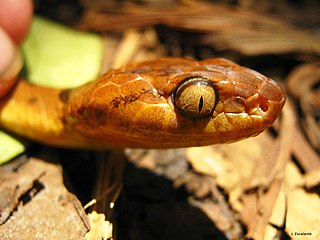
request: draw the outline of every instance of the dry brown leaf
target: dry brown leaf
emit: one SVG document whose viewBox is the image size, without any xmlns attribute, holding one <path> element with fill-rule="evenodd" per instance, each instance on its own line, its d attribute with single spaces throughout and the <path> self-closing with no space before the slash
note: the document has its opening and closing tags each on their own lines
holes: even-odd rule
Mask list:
<svg viewBox="0 0 320 240">
<path fill-rule="evenodd" d="M 310 190 L 314 189 L 318 187 L 320 187 L 320 168 L 319 168 L 312 171 L 310 171 L 304 175 L 303 180 L 304 183 L 302 184 L 304 185 L 306 189 Z"/>
<path fill-rule="evenodd" d="M 271 215 L 269 219 L 269 223 L 266 227 L 265 230 L 264 239 L 267 240 L 275 239 L 275 235 L 276 237 L 279 233 L 279 230 L 277 229 L 281 229 L 284 225 L 286 220 L 286 197 L 283 184 L 282 185 L 272 211 Z"/>
<path fill-rule="evenodd" d="M 14 162 L 4 166 L 5 167 L 0 167 L 0 225 L 6 221 L 19 205 L 19 199 L 25 194 L 32 189 L 34 184 L 46 173 L 37 169 L 33 168 L 32 164 L 22 164 L 20 167 L 19 163 Z M 19 171 L 15 171 L 16 167 Z M 17 168 L 15 165 L 18 164 Z"/>
<path fill-rule="evenodd" d="M 157 25 L 166 25 L 167 27 L 191 32 L 200 32 L 205 34 L 193 39 L 199 45 L 208 45 L 217 50 L 231 50 L 249 56 L 273 54 L 276 55 L 294 53 L 302 53 L 311 56 L 319 56 L 320 52 L 320 41 L 313 34 L 300 30 L 284 21 L 278 17 L 251 11 L 249 9 L 232 6 L 227 6 L 215 3 L 193 2 L 191 1 L 186 4 L 176 4 L 170 7 L 158 8 L 146 7 L 142 5 L 126 4 L 117 7 L 110 11 L 110 8 L 98 8 L 85 11 L 84 15 L 77 27 L 83 30 L 92 30 L 100 32 L 113 31 L 121 31 L 131 28 L 139 28 Z"/>
<path fill-rule="evenodd" d="M 229 201 L 233 208 L 241 212 L 242 204 L 239 200 L 241 194 L 247 191 L 258 188 L 262 186 L 267 188 L 269 183 L 272 181 L 276 174 L 270 174 L 275 171 L 277 165 L 276 158 L 278 152 L 279 154 L 279 143 L 271 137 L 269 133 L 265 132 L 254 138 L 247 139 L 239 142 L 226 145 L 221 145 L 202 148 L 192 148 L 187 150 L 188 159 L 195 170 L 200 173 L 216 177 L 218 185 L 227 191 L 229 197 Z"/>
<path fill-rule="evenodd" d="M 215 177 L 218 183 L 228 194 L 229 198 L 229 202 L 233 208 L 240 212 L 241 218 L 247 229 L 247 238 L 258 239 L 271 239 L 284 233 L 280 231 L 286 223 L 286 200 L 288 197 L 286 193 L 287 182 L 284 186 L 284 172 L 292 153 L 298 151 L 305 143 L 300 146 L 292 144 L 296 139 L 297 134 L 301 134 L 296 127 L 296 122 L 292 104 L 288 103 L 284 110 L 280 121 L 276 124 L 274 129 L 278 131 L 277 136 L 273 138 L 267 131 L 257 137 L 228 145 L 215 146 L 202 149 L 198 148 L 188 150 L 188 157 L 191 164 L 196 171 Z M 302 187 L 302 179 L 296 179 L 291 177 L 291 183 L 298 182 Z"/>
<path fill-rule="evenodd" d="M 241 219 L 247 227 L 247 232 L 246 237 L 249 239 L 254 239 L 258 240 L 260 239 L 264 239 L 266 231 L 266 229 L 269 225 L 269 220 L 271 216 L 274 206 L 278 198 L 278 196 L 282 186 L 282 180 L 274 180 L 268 188 L 267 192 L 255 192 L 242 195 L 241 199 L 244 204 L 241 214 Z"/>
<path fill-rule="evenodd" d="M 268 225 L 269 219 L 274 203 L 278 197 L 279 190 L 281 187 L 281 181 L 273 182 L 273 178 L 268 180 L 269 175 L 277 165 L 273 160 L 277 159 L 275 153 L 279 153 L 278 143 L 268 133 L 264 133 L 257 137 L 245 140 L 240 142 L 227 145 L 215 146 L 204 148 L 194 148 L 188 150 L 188 158 L 191 164 L 196 171 L 216 177 L 219 186 L 223 188 L 228 193 L 229 201 L 233 209 L 240 211 L 242 220 L 246 225 L 248 229 L 248 236 L 254 239 L 263 239 L 265 229 Z M 268 189 L 267 193 L 260 192 L 246 193 L 244 192 L 261 187 Z M 274 148 L 274 152 L 269 150 Z M 208 209 L 206 212 L 209 213 Z"/>
<path fill-rule="evenodd" d="M 316 63 L 302 64 L 293 70 L 288 76 L 286 80 L 286 84 L 290 93 L 293 95 L 298 102 L 302 111 L 302 115 L 301 120 L 303 129 L 307 135 L 309 140 L 314 148 L 320 151 L 320 120 L 319 122 L 320 96 L 319 86 L 320 82 L 320 63 L 318 62 Z"/>
<path fill-rule="evenodd" d="M 309 193 L 304 190 L 301 186 L 303 179 L 302 175 L 294 164 L 288 164 L 286 171 L 286 187 L 285 189 L 287 202 L 286 231 L 292 239 L 309 239 L 316 240 L 320 239 L 320 215 L 319 217 L 320 209 L 320 202 L 319 195 L 315 193 Z"/>
<path fill-rule="evenodd" d="M 59 165 L 47 162 L 37 159 L 32 158 L 25 163 L 12 171 L 2 171 L 1 177 L 7 179 L 12 175 L 10 182 L 5 182 L 5 186 L 17 189 L 24 186 L 26 182 L 33 181 L 32 185 L 26 184 L 30 187 L 24 191 L 24 195 L 20 195 L 19 191 L 15 191 L 19 196 L 19 203 L 15 209 L 11 209 L 10 215 L 6 221 L 0 227 L 0 239 L 15 239 L 19 240 L 28 239 L 73 239 L 77 240 L 82 239 L 85 234 L 88 230 L 88 225 L 86 219 L 86 215 L 79 213 L 79 209 L 83 211 L 78 201 L 72 194 L 68 192 L 63 183 L 62 172 Z M 1 193 L 5 189 L 0 189 Z M 3 165 L 1 169 L 6 168 Z M 30 177 L 30 174 L 36 177 Z"/>
</svg>

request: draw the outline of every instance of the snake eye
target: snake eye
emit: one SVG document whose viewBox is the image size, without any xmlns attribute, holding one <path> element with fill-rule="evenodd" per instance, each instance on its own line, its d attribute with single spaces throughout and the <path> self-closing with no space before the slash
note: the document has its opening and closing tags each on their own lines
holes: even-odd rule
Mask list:
<svg viewBox="0 0 320 240">
<path fill-rule="evenodd" d="M 181 114 L 186 117 L 192 119 L 199 119 L 209 117 L 213 112 L 215 108 L 218 101 L 218 95 L 212 83 L 207 79 L 203 77 L 193 77 L 185 80 L 180 83 L 177 87 L 173 95 L 174 99 L 174 104 Z"/>
</svg>

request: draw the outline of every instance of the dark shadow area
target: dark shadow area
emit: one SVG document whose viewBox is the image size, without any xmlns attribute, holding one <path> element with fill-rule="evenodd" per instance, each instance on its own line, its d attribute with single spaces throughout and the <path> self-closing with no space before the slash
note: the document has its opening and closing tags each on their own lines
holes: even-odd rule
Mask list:
<svg viewBox="0 0 320 240">
<path fill-rule="evenodd" d="M 172 182 L 145 169 L 136 168 L 133 164 L 128 163 L 125 169 L 123 190 L 115 209 L 116 233 L 118 240 L 177 240 L 181 239 L 186 240 L 201 240 L 210 239 L 223 240 L 227 239 L 216 227 L 201 210 L 189 204 L 187 201 L 188 193 L 182 189 L 177 190 L 173 188 Z"/>
<path fill-rule="evenodd" d="M 91 201 L 97 174 L 97 162 L 96 155 L 94 151 L 79 151 L 75 150 L 59 149 L 58 153 L 60 162 L 63 168 L 63 176 L 64 184 L 69 191 L 75 194 L 82 203 L 84 205 Z"/>
<path fill-rule="evenodd" d="M 19 198 L 19 202 L 22 202 L 23 205 L 25 205 L 29 202 L 30 202 L 32 198 L 33 198 L 44 189 L 44 185 L 39 181 L 38 180 L 33 183 L 32 188 L 25 193 Z"/>
</svg>

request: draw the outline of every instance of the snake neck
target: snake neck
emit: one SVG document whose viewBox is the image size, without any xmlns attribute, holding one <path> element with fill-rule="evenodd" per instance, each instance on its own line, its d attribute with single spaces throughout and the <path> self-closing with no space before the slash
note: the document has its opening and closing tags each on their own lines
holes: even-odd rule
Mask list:
<svg viewBox="0 0 320 240">
<path fill-rule="evenodd" d="M 77 134 L 72 126 L 67 124 L 65 120 L 64 111 L 66 103 L 63 98 L 63 91 L 61 90 L 41 87 L 39 86 L 33 85 L 25 81 L 19 81 L 14 89 L 6 99 L 0 101 L 0 126 L 19 135 L 32 139 L 39 142 L 46 143 L 50 145 L 61 146 L 77 147 L 78 142 L 84 142 L 81 136 L 76 136 Z"/>
</svg>

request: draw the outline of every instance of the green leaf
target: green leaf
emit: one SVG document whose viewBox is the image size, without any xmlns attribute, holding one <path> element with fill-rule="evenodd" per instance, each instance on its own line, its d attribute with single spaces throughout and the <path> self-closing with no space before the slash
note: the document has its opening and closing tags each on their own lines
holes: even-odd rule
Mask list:
<svg viewBox="0 0 320 240">
<path fill-rule="evenodd" d="M 97 77 L 101 69 L 103 50 L 102 40 L 98 35 L 77 31 L 55 23 L 40 17 L 35 17 L 33 21 L 30 33 L 22 48 L 25 59 L 25 63 L 27 72 L 27 78 L 33 83 L 56 88 L 72 88 L 83 84 Z"/>
<path fill-rule="evenodd" d="M 25 146 L 22 142 L 7 134 L 1 131 L 0 132 L 0 143 L 1 141 L 0 148 L 0 165 L 3 164 L 8 161 L 17 156 L 25 151 Z"/>
</svg>

